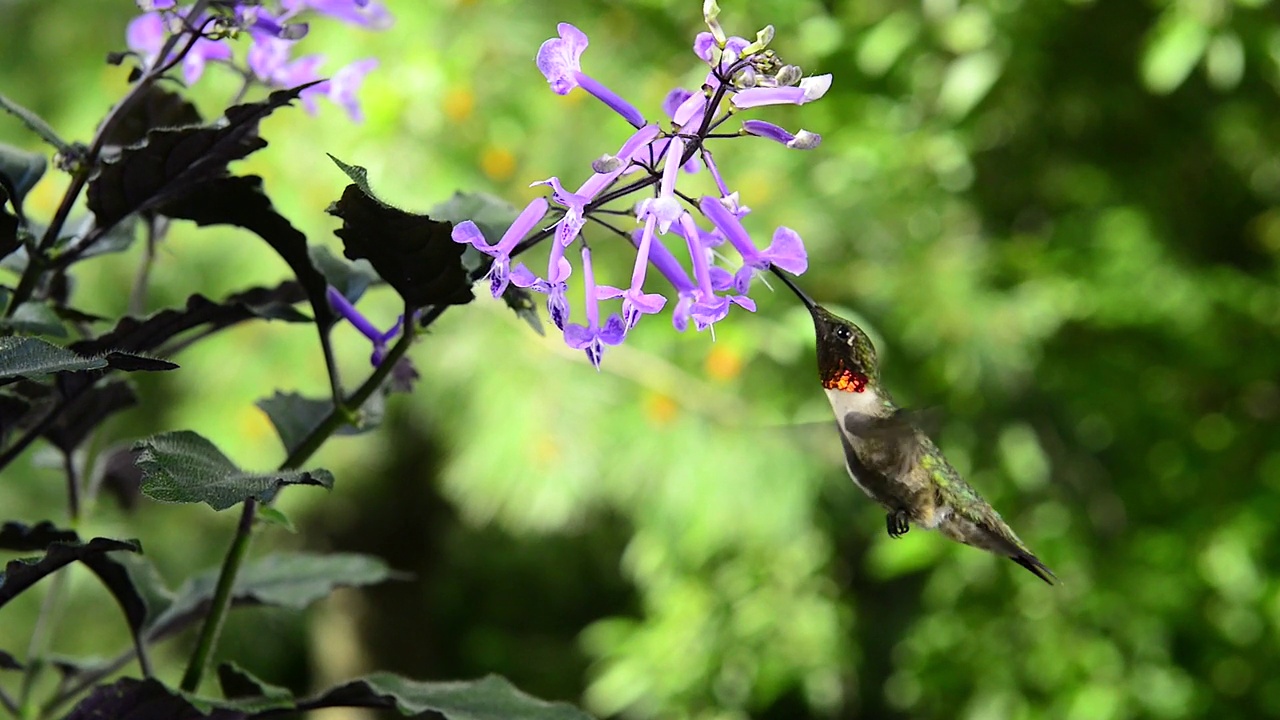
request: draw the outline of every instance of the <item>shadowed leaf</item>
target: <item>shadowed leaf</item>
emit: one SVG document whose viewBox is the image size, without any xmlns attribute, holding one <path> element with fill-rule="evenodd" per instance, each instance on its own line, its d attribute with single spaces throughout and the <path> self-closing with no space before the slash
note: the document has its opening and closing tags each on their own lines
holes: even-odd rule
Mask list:
<svg viewBox="0 0 1280 720">
<path fill-rule="evenodd" d="M 144 140 L 123 149 L 118 157 L 105 160 L 95 178 L 89 182 L 87 204 L 96 217 L 96 234 L 101 234 L 132 213 L 153 208 L 169 200 L 188 194 L 210 180 L 224 174 L 228 163 L 245 157 L 267 144 L 257 135 L 258 123 L 273 111 L 292 102 L 307 85 L 271 93 L 265 101 L 231 107 L 226 111 L 224 120 L 207 126 L 178 128 L 160 128 L 149 130 Z"/>
<path fill-rule="evenodd" d="M 160 208 L 160 212 L 170 217 L 191 220 L 201 226 L 223 224 L 244 228 L 256 234 L 264 240 L 284 259 L 304 289 L 321 326 L 326 328 L 335 318 L 325 297 L 326 282 L 324 277 L 311 261 L 306 236 L 275 210 L 262 188 L 262 179 L 256 176 L 216 178 L 206 183 L 196 192 L 177 197 Z"/>
<path fill-rule="evenodd" d="M 327 212 L 342 219 L 344 225 L 334 233 L 344 242 L 344 255 L 351 259 L 367 259 L 382 278 L 398 292 L 408 305 L 418 308 L 434 305 L 453 305 L 469 303 L 474 298 L 469 277 L 461 263 L 464 246 L 451 239 L 452 223 L 438 221 L 427 216 L 406 212 L 389 206 L 362 190 L 359 184 L 347 185 L 340 200 L 330 205 Z"/>
<path fill-rule="evenodd" d="M 23 665 L 16 660 L 12 655 L 5 651 L 0 650 L 0 670 L 23 670 Z"/>
<path fill-rule="evenodd" d="M 143 96 L 130 107 L 126 115 L 117 119 L 110 131 L 103 139 L 106 145 L 122 146 L 131 145 L 144 139 L 148 131 L 159 128 L 179 128 L 199 125 L 204 121 L 195 106 L 179 95 L 152 83 L 143 91 Z"/>
<path fill-rule="evenodd" d="M 126 677 L 109 685 L 99 686 L 77 704 L 65 720 L 96 720 L 134 718 L 141 720 L 242 720 L 248 716 L 242 711 L 211 707 L 203 703 L 199 707 L 189 698 L 153 679 L 139 680 Z"/>
<path fill-rule="evenodd" d="M 141 548 L 137 541 L 122 541 L 103 538 L 94 538 L 87 543 L 71 542 L 56 542 L 48 546 L 43 557 L 12 560 L 6 564 L 4 573 L 0 577 L 0 607 L 46 576 L 74 561 L 83 561 L 102 578 L 102 569 L 109 567 L 107 563 L 99 562 L 105 553 L 121 550 L 140 553 Z M 120 579 L 108 571 L 109 578 L 103 579 L 115 595 L 116 587 L 112 583 Z M 120 600 L 121 595 L 116 595 L 123 607 L 127 601 L 126 614 L 137 607 L 131 600 Z"/>
<path fill-rule="evenodd" d="M 28 152 L 0 142 L 0 185 L 5 191 L 19 217 L 23 217 L 22 208 L 23 200 L 44 174 L 48 162 L 43 154 Z M 0 199 L 1 206 L 4 199 Z"/>
<path fill-rule="evenodd" d="M 372 284 L 379 282 L 379 277 L 367 260 L 348 261 L 336 256 L 325 246 L 317 245 L 309 249 L 312 262 L 324 276 L 328 284 L 338 290 L 346 299 L 354 304 Z"/>
<path fill-rule="evenodd" d="M 474 681 L 427 682 L 410 680 L 388 673 L 377 673 L 333 688 L 316 698 L 297 702 L 298 709 L 312 709 L 328 707 L 361 707 L 394 708 L 404 715 L 417 715 L 435 711 L 448 720 L 591 720 L 591 716 L 568 704 L 543 701 L 526 694 L 516 688 L 506 679 L 493 675 Z"/>
<path fill-rule="evenodd" d="M 167 361 L 114 351 L 99 355 L 84 355 L 72 349 L 63 348 L 38 338 L 26 337 L 0 337 L 0 380 L 22 377 L 33 378 L 60 372 L 79 372 L 109 368 L 127 371 L 176 369 L 177 365 Z"/>
<path fill-rule="evenodd" d="M 43 435 L 64 452 L 71 452 L 80 445 L 90 432 L 112 415 L 137 404 L 137 397 L 128 383 L 123 381 L 114 381 L 92 387 L 71 399 L 52 426 Z"/>
<path fill-rule="evenodd" d="M 246 565 L 238 576 L 232 595 L 234 605 L 269 605 L 301 610 L 327 596 L 337 588 L 373 585 L 394 578 L 394 574 L 381 559 L 370 556 L 338 553 L 324 554 L 289 553 L 269 555 Z M 204 616 L 213 594 L 218 575 L 216 569 L 191 578 L 184 583 L 173 602 L 148 628 L 148 636 L 158 638 L 182 628 L 195 619 Z"/>
<path fill-rule="evenodd" d="M 304 397 L 296 393 L 286 393 L 276 392 L 272 397 L 258 400 L 255 404 L 268 416 L 276 430 L 287 452 L 292 452 L 328 415 L 333 406 L 331 401 Z M 335 432 L 339 435 L 356 435 L 375 428 L 381 422 L 384 401 L 381 394 L 375 393 L 360 411 L 360 426 L 344 424 Z"/>
<path fill-rule="evenodd" d="M 182 309 L 163 310 L 144 319 L 124 318 L 109 332 L 96 338 L 71 344 L 70 349 L 82 354 L 95 354 L 113 348 L 131 352 L 150 352 L 158 350 L 164 343 L 181 333 L 207 324 L 213 327 L 225 327 L 254 317 L 292 321 L 307 319 L 293 310 L 292 305 L 305 297 L 298 283 L 287 282 L 273 288 L 256 288 L 233 295 L 221 302 L 215 302 L 202 295 L 191 295 Z"/>
<path fill-rule="evenodd" d="M 326 470 L 305 471 L 288 470 L 263 473 L 247 472 L 239 469 L 208 440 L 191 431 L 177 431 L 155 435 L 140 441 L 134 446 L 139 452 L 137 463 L 143 472 L 143 494 L 160 502 L 187 503 L 204 502 L 219 512 L 252 498 L 265 502 L 271 500 L 281 488 L 287 485 L 314 485 L 332 489 L 333 476 Z"/>
<path fill-rule="evenodd" d="M 50 521 L 45 520 L 33 525 L 10 521 L 0 525 L 0 550 L 23 552 L 43 551 L 55 542 L 70 543 L 80 542 L 77 532 L 58 528 Z"/>
</svg>

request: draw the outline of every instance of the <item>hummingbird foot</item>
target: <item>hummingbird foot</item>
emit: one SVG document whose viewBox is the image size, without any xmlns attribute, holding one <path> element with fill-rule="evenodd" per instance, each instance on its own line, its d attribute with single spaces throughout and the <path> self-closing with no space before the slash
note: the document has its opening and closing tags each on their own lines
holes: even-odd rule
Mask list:
<svg viewBox="0 0 1280 720">
<path fill-rule="evenodd" d="M 890 538 L 896 539 L 904 535 L 909 531 L 910 527 L 908 520 L 908 513 L 904 510 L 896 510 L 898 511 L 887 513 L 886 520 L 887 531 Z"/>
</svg>

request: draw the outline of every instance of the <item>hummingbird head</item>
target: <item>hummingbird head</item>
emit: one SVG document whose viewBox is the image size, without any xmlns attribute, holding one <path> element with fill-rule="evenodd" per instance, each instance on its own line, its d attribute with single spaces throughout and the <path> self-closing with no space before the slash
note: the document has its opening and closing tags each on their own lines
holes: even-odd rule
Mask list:
<svg viewBox="0 0 1280 720">
<path fill-rule="evenodd" d="M 870 385 L 874 387 L 879 379 L 876 353 L 872 342 L 862 329 L 855 324 L 835 315 L 814 301 L 785 274 L 772 267 L 775 275 L 797 296 L 810 312 L 815 325 L 817 353 L 820 378 L 825 389 L 862 393 Z"/>
<path fill-rule="evenodd" d="M 816 303 L 808 306 L 815 325 L 819 374 L 824 388 L 852 392 L 864 392 L 869 385 L 878 384 L 878 365 L 875 348 L 866 333 L 855 324 L 833 314 Z"/>
</svg>

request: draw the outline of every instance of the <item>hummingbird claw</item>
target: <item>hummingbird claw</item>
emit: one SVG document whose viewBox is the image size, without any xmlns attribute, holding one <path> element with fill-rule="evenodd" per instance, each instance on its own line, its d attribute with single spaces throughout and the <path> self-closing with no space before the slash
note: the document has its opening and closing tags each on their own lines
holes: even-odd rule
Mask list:
<svg viewBox="0 0 1280 720">
<path fill-rule="evenodd" d="M 898 510 L 887 514 L 886 519 L 887 531 L 890 538 L 896 539 L 904 535 L 909 531 L 910 527 L 908 519 L 908 513 L 904 510 Z"/>
</svg>

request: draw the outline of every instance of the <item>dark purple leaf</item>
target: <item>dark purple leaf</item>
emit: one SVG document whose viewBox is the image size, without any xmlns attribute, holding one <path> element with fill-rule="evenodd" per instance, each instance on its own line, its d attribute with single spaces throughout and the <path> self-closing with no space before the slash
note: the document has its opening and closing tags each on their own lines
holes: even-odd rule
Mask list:
<svg viewBox="0 0 1280 720">
<path fill-rule="evenodd" d="M 77 704 L 65 720 L 244 720 L 247 716 L 244 712 L 203 704 L 199 708 L 188 698 L 153 679 L 139 680 L 126 677 L 109 685 L 99 686 Z"/>
</svg>

